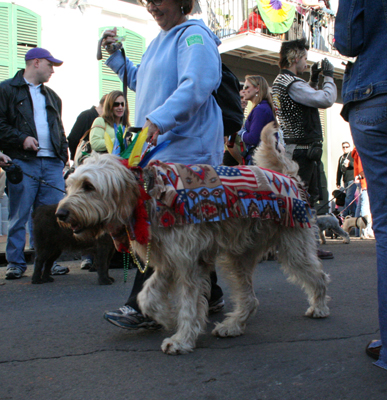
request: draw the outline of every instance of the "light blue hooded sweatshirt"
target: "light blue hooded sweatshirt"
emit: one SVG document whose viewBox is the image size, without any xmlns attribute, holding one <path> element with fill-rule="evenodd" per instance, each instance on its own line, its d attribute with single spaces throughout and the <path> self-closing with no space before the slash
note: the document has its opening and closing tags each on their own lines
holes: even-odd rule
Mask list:
<svg viewBox="0 0 387 400">
<path fill-rule="evenodd" d="M 164 162 L 170 162 L 186 164 L 207 164 L 216 166 L 222 163 L 224 146 L 222 112 L 211 93 L 219 87 L 221 80 L 221 60 L 217 47 L 221 42 L 205 25 L 202 20 L 192 19 L 167 31 L 163 31 L 153 40 L 144 54 L 140 64 L 135 66 L 127 57 L 126 61 L 128 82 L 128 87 L 136 93 L 135 126 L 143 127 L 147 118 L 160 129 L 158 144 L 168 140 L 172 140 L 168 146 L 153 157 Z M 118 51 L 109 57 L 106 63 L 122 80 L 124 72 L 124 59 Z"/>
</svg>

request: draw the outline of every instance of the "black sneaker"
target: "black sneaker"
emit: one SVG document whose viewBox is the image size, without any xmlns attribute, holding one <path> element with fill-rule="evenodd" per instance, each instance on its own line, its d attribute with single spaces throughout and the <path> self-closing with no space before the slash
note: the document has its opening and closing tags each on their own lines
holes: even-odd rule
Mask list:
<svg viewBox="0 0 387 400">
<path fill-rule="evenodd" d="M 224 302 L 223 297 L 220 297 L 220 298 L 216 300 L 211 302 L 210 300 L 209 305 L 209 314 L 214 314 L 219 312 L 222 311 L 225 305 L 225 300 Z"/>
<path fill-rule="evenodd" d="M 113 324 L 119 327 L 124 329 L 135 330 L 142 328 L 153 330 L 162 328 L 162 326 L 155 321 L 148 317 L 144 316 L 131 307 L 129 306 L 124 306 L 119 309 L 112 311 L 106 311 L 104 314 L 104 319 Z"/>
</svg>

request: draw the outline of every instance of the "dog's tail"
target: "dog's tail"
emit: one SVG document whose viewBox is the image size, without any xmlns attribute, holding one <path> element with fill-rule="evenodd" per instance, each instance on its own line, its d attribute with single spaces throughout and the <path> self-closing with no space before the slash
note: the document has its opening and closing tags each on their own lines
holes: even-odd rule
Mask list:
<svg viewBox="0 0 387 400">
<path fill-rule="evenodd" d="M 253 156 L 253 161 L 255 165 L 288 175 L 297 178 L 299 167 L 297 163 L 289 159 L 285 154 L 285 150 L 283 146 L 279 144 L 277 146 L 277 141 L 276 134 L 278 130 L 277 126 L 273 121 L 264 127 L 261 133 L 261 140 L 259 146 Z"/>
</svg>

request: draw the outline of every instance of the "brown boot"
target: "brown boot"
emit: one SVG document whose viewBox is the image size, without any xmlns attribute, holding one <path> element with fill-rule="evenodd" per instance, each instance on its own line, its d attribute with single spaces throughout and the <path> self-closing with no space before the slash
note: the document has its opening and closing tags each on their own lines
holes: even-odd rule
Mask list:
<svg viewBox="0 0 387 400">
<path fill-rule="evenodd" d="M 317 250 L 317 254 L 319 258 L 324 260 L 325 259 L 332 259 L 334 258 L 333 253 L 329 251 L 326 251 L 319 249 Z"/>
</svg>

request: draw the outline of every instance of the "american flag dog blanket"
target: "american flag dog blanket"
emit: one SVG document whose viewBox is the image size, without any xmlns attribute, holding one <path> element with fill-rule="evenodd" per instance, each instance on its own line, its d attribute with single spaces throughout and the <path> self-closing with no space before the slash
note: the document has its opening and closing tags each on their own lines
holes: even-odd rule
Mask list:
<svg viewBox="0 0 387 400">
<path fill-rule="evenodd" d="M 304 228 L 311 228 L 312 213 L 307 198 L 307 194 L 300 183 L 295 179 L 277 172 L 255 166 L 242 166 L 232 167 L 222 166 L 214 167 L 207 165 L 188 165 L 151 161 L 147 167 L 153 177 L 148 192 L 152 190 L 152 196 L 157 202 L 156 212 L 160 227 L 170 227 L 176 224 L 186 224 L 221 221 L 230 218 L 259 218 L 263 220 L 270 219 L 282 225 L 290 227 L 298 226 Z"/>
</svg>

